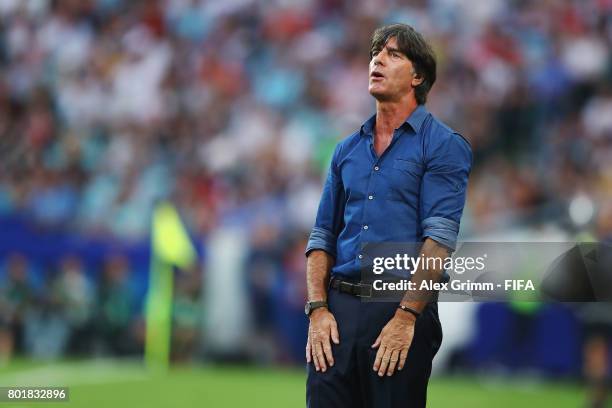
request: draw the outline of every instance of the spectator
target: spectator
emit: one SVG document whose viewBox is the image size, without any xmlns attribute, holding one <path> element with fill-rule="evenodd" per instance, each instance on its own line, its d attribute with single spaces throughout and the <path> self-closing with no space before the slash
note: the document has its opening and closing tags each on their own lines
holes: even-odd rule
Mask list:
<svg viewBox="0 0 612 408">
<path fill-rule="evenodd" d="M 81 260 L 76 255 L 69 255 L 61 260 L 58 273 L 52 285 L 52 301 L 59 309 L 61 318 L 68 327 L 70 335 L 67 346 L 70 353 L 82 354 L 90 351 L 92 330 L 92 322 L 95 299 L 95 294 L 93 286 L 85 274 Z"/>
<path fill-rule="evenodd" d="M 199 335 L 202 324 L 201 303 L 200 294 L 201 290 L 200 279 L 200 273 L 197 267 L 194 267 L 186 271 L 181 271 L 177 274 L 176 279 L 173 307 L 172 351 L 172 357 L 173 361 L 184 362 L 192 360 L 195 356 L 198 350 L 198 343 Z"/>
<path fill-rule="evenodd" d="M 9 256 L 7 263 L 7 279 L 0 287 L 0 321 L 3 321 L 7 332 L 3 334 L 4 341 L 5 353 L 1 353 L 10 356 L 13 348 L 18 353 L 24 352 L 23 338 L 24 316 L 34 296 L 33 289 L 29 280 L 28 261 L 24 255 L 16 253 Z"/>
<path fill-rule="evenodd" d="M 135 352 L 135 341 L 133 337 L 132 326 L 135 313 L 133 292 L 129 281 L 131 272 L 128 259 L 121 255 L 113 255 L 105 261 L 96 299 L 97 303 L 97 309 L 95 321 L 96 345 L 102 353 L 121 356 Z"/>
</svg>

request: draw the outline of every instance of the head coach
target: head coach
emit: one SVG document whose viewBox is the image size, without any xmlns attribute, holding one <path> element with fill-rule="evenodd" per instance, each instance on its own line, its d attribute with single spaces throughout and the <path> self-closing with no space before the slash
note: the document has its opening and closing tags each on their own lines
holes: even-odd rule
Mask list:
<svg viewBox="0 0 612 408">
<path fill-rule="evenodd" d="M 336 146 L 320 202 L 315 223 L 306 248 L 308 297 L 305 310 L 310 320 L 306 353 L 308 372 L 306 397 L 308 407 L 424 407 L 433 358 L 441 345 L 442 331 L 438 316 L 436 293 L 406 294 L 400 302 L 363 302 L 361 298 L 371 293 L 372 288 L 360 279 L 361 249 L 364 242 L 391 242 L 422 243 L 421 254 L 426 257 L 447 257 L 455 248 L 472 159 L 471 148 L 464 138 L 434 117 L 425 108 L 426 96 L 436 80 L 436 60 L 430 45 L 411 27 L 402 23 L 377 28 L 372 37 L 369 68 L 369 93 L 376 99 L 376 113 L 355 132 Z M 444 271 L 421 268 L 413 272 L 412 281 L 443 279 Z"/>
</svg>

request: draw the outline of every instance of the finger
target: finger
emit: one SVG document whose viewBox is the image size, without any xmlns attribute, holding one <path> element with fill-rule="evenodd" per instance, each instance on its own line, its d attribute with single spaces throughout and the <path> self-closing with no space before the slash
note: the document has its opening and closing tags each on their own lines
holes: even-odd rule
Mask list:
<svg viewBox="0 0 612 408">
<path fill-rule="evenodd" d="M 403 369 L 407 358 L 408 352 L 408 348 L 405 348 L 401 350 L 399 357 L 398 366 L 398 370 L 402 370 Z"/>
<path fill-rule="evenodd" d="M 320 367 L 319 364 L 318 359 L 315 352 L 313 352 L 312 355 L 312 360 L 315 367 L 315 369 L 317 372 L 320 371 Z"/>
<path fill-rule="evenodd" d="M 311 353 L 311 357 L 315 367 L 316 371 L 320 371 L 320 367 L 317 355 L 316 354 L 316 346 L 311 339 L 310 343 Z"/>
<path fill-rule="evenodd" d="M 334 362 L 331 346 L 329 339 L 328 337 L 323 343 L 323 348 L 324 354 L 330 367 L 333 366 Z"/>
<path fill-rule="evenodd" d="M 380 344 L 381 340 L 381 336 L 379 333 L 379 335 L 375 341 L 372 345 L 371 347 L 373 348 L 377 348 Z"/>
<path fill-rule="evenodd" d="M 339 334 L 336 321 L 331 324 L 331 336 L 332 340 L 335 344 L 339 344 L 340 340 L 339 339 Z"/>
<path fill-rule="evenodd" d="M 385 351 L 382 357 L 380 367 L 378 371 L 378 375 L 381 377 L 384 376 L 384 375 L 387 370 L 390 360 L 391 355 L 391 351 L 385 347 Z"/>
<path fill-rule="evenodd" d="M 387 376 L 391 376 L 394 372 L 399 358 L 399 350 L 393 350 L 390 357 L 389 365 L 387 369 Z"/>
<path fill-rule="evenodd" d="M 378 371 L 380 367 L 383 355 L 384 355 L 384 351 L 385 347 L 383 346 L 381 346 L 378 350 L 376 355 L 375 360 L 373 367 L 374 372 L 375 371 Z"/>
<path fill-rule="evenodd" d="M 311 350 L 310 337 L 308 337 L 306 347 L 306 352 L 305 350 L 306 355 L 306 359 L 307 363 L 310 363 L 311 361 Z"/>
<path fill-rule="evenodd" d="M 325 372 L 327 367 L 325 360 L 325 359 L 321 342 L 317 342 L 315 346 L 316 353 L 316 357 L 318 361 L 319 365 L 319 369 L 323 372 Z"/>
</svg>

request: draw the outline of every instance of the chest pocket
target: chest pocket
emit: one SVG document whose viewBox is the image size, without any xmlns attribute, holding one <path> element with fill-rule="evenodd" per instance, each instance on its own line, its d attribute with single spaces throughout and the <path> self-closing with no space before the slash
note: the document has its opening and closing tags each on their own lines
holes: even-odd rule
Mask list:
<svg viewBox="0 0 612 408">
<path fill-rule="evenodd" d="M 410 160 L 396 158 L 393 162 L 393 166 L 390 177 L 388 178 L 389 184 L 389 188 L 387 196 L 389 200 L 417 203 L 424 171 L 423 164 Z"/>
</svg>

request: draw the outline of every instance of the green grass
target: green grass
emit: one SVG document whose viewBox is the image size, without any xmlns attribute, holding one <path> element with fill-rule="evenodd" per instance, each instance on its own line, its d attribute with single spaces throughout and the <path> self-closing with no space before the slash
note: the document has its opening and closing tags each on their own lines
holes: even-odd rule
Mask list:
<svg viewBox="0 0 612 408">
<path fill-rule="evenodd" d="M 19 362 L 0 369 L 0 386 L 20 385 L 70 386 L 70 402 L 51 404 L 59 407 L 63 406 L 96 408 L 101 407 L 144 407 L 148 408 L 217 407 L 304 407 L 305 376 L 303 371 L 298 369 L 265 369 L 241 367 L 193 366 L 173 368 L 166 374 L 150 374 L 138 363 L 110 361 L 77 361 L 48 364 L 29 362 Z M 492 407 L 496 408 L 515 407 L 577 407 L 583 405 L 583 390 L 576 384 L 544 383 L 528 381 L 481 380 L 475 377 L 465 378 L 432 378 L 429 390 L 429 407 Z M 0 408 L 11 406 L 26 407 L 38 407 L 49 404 L 33 403 L 0 403 Z"/>
</svg>

